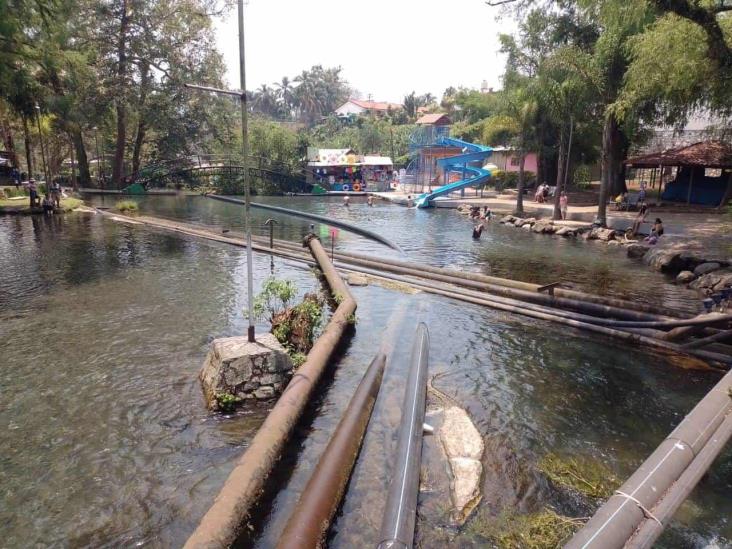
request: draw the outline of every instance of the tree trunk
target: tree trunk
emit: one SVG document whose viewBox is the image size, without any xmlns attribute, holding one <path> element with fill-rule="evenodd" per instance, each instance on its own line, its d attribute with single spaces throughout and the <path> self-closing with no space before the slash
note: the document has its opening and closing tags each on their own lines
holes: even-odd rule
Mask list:
<svg viewBox="0 0 732 549">
<path fill-rule="evenodd" d="M 117 84 L 118 86 L 116 104 L 117 126 L 115 152 L 113 157 L 112 178 L 112 185 L 120 189 L 123 172 L 124 158 L 126 139 L 126 129 L 127 115 L 125 94 L 126 90 L 127 58 L 126 46 L 129 23 L 127 8 L 127 0 L 122 0 L 120 27 L 120 32 L 117 51 L 118 57 Z"/>
<path fill-rule="evenodd" d="M 147 96 L 149 91 L 150 81 L 150 74 L 149 65 L 144 62 L 140 66 L 141 80 L 140 93 L 138 107 L 138 122 L 132 158 L 132 173 L 136 173 L 139 171 L 141 154 L 146 134 L 147 126 L 145 120 L 145 105 Z"/>
<path fill-rule="evenodd" d="M 615 177 L 615 164 L 613 160 L 613 139 L 617 131 L 617 123 L 614 117 L 610 113 L 606 113 L 604 122 L 602 140 L 601 165 L 602 169 L 597 218 L 596 222 L 602 226 L 607 226 L 607 221 L 606 208 L 609 194 Z"/>
<path fill-rule="evenodd" d="M 615 196 L 627 190 L 623 174 L 623 164 L 625 153 L 624 137 L 614 116 L 610 116 L 612 120 L 611 125 L 610 148 L 611 175 L 609 181 L 609 196 Z"/>
<path fill-rule="evenodd" d="M 88 160 L 81 132 L 78 128 L 71 131 L 71 136 L 76 155 L 78 168 L 78 176 L 80 187 L 91 187 L 91 178 Z"/>
<path fill-rule="evenodd" d="M 564 179 L 565 164 L 566 148 L 567 150 L 564 127 L 560 127 L 560 141 L 558 155 L 557 175 L 555 184 L 555 188 L 553 204 L 553 219 L 557 220 L 561 219 L 560 196 Z"/>
<path fill-rule="evenodd" d="M 28 179 L 33 177 L 32 151 L 27 118 L 25 115 L 22 115 L 22 119 L 24 134 L 24 142 L 26 159 L 27 167 L 27 175 Z"/>
<path fill-rule="evenodd" d="M 516 209 L 515 213 L 518 215 L 523 215 L 524 212 L 523 207 L 524 179 L 525 156 L 526 156 L 524 149 L 523 143 L 522 143 L 519 150 L 520 159 L 519 160 L 519 173 L 517 187 L 517 198 Z"/>
</svg>

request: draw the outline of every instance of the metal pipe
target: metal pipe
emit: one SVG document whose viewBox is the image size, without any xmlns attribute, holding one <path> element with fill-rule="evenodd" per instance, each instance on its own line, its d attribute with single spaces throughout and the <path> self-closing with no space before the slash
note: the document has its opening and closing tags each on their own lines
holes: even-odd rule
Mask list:
<svg viewBox="0 0 732 549">
<path fill-rule="evenodd" d="M 704 447 L 732 409 L 732 399 L 729 392 L 732 388 L 732 371 L 725 375 L 645 461 L 639 468 L 600 508 L 590 520 L 564 547 L 570 549 L 603 548 L 622 548 L 646 516 L 647 510 L 652 509 L 673 484 L 678 480 Z"/>
<path fill-rule="evenodd" d="M 675 353 L 692 356 L 725 364 L 732 364 L 732 357 L 723 354 L 705 351 L 687 350 L 676 344 L 653 337 L 644 336 L 638 329 L 633 333 L 576 320 L 583 316 L 559 310 L 551 310 L 540 305 L 532 305 L 515 299 L 483 294 L 477 292 L 444 285 L 431 285 L 425 282 L 406 277 L 356 265 L 341 265 L 340 268 L 371 275 L 379 278 L 397 281 L 427 292 L 505 311 L 559 323 L 621 339 L 628 342 L 644 344 Z M 234 238 L 191 227 L 186 224 L 141 216 L 134 218 L 136 222 L 168 230 L 242 247 L 246 246 L 241 240 Z M 272 251 L 263 246 L 253 245 L 253 249 L 293 260 L 313 264 L 301 252 L 276 250 Z M 102 210 L 97 210 L 104 215 L 112 215 Z"/>
<path fill-rule="evenodd" d="M 373 360 L 358 386 L 349 404 L 307 484 L 303 490 L 298 503 L 287 523 L 277 545 L 280 549 L 321 547 L 331 521 L 344 494 L 374 407 L 382 381 L 386 358 L 383 353 L 379 353 Z"/>
<path fill-rule="evenodd" d="M 402 410 L 402 416 L 398 439 L 394 474 L 390 484 L 381 527 L 379 549 L 400 548 L 411 548 L 413 541 L 419 486 L 423 428 L 425 412 L 429 343 L 428 329 L 424 323 L 420 323 L 417 329 L 411 354 L 410 367 Z"/>
<path fill-rule="evenodd" d="M 643 520 L 633 536 L 625 545 L 623 549 L 644 549 L 652 546 L 655 541 L 661 534 L 680 506 L 684 502 L 732 437 L 732 413 L 729 413 L 707 443 L 697 455 L 681 476 L 651 511 L 652 515 L 658 520 L 647 518 Z"/>
<path fill-rule="evenodd" d="M 251 207 L 273 211 L 287 215 L 299 217 L 316 221 L 341 228 L 379 242 L 402 253 L 402 249 L 396 244 L 382 236 L 374 232 L 343 221 L 336 220 L 323 216 L 274 206 L 257 203 L 251 203 Z M 237 204 L 242 204 L 241 200 L 229 197 L 214 195 L 207 195 L 208 198 L 224 201 Z"/>
<path fill-rule="evenodd" d="M 316 341 L 304 364 L 300 366 L 229 476 L 214 502 L 186 543 L 185 548 L 197 548 L 228 547 L 235 541 L 253 506 L 261 493 L 269 476 L 337 345 L 349 325 L 349 319 L 356 309 L 356 302 L 329 259 L 319 240 L 311 234 L 305 240 L 329 285 L 333 296 L 339 296 L 340 303 L 320 336 Z"/>
<path fill-rule="evenodd" d="M 688 349 L 698 348 L 715 342 L 722 341 L 729 338 L 732 338 L 732 330 L 725 330 L 713 335 L 690 342 L 682 345 L 683 348 Z"/>
</svg>

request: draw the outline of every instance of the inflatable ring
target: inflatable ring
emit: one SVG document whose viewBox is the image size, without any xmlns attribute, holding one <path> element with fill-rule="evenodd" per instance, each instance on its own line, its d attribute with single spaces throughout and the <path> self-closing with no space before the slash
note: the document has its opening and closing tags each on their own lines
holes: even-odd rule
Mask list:
<svg viewBox="0 0 732 549">
<path fill-rule="evenodd" d="M 342 190 L 347 192 L 348 190 L 349 192 L 350 188 L 348 184 L 343 184 L 342 186 Z"/>
<path fill-rule="evenodd" d="M 360 192 L 361 190 L 361 185 L 358 183 L 354 183 L 353 187 L 353 191 L 356 192 Z"/>
</svg>

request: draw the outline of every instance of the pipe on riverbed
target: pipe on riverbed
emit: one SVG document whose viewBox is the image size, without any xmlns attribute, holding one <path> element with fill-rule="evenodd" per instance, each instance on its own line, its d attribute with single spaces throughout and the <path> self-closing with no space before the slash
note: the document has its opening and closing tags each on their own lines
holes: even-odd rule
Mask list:
<svg viewBox="0 0 732 549">
<path fill-rule="evenodd" d="M 426 401 L 426 391 L 429 345 L 429 335 L 425 323 L 420 323 L 415 335 L 410 362 L 410 366 L 402 409 L 402 417 L 398 436 L 396 458 L 394 472 L 389 488 L 381 526 L 379 549 L 404 548 L 412 548 L 416 516 L 416 512 L 419 489 L 422 440 Z"/>
<path fill-rule="evenodd" d="M 730 395 L 732 388 L 732 372 L 728 372 L 694 408 L 627 481 L 600 508 L 590 520 L 564 547 L 570 549 L 580 549 L 596 548 L 600 549 L 622 548 L 645 518 L 651 517 L 650 511 L 668 490 L 682 475 L 707 444 L 712 436 L 732 410 L 732 399 Z"/>
<path fill-rule="evenodd" d="M 536 293 L 541 286 L 537 284 L 491 276 L 482 274 L 443 268 L 412 262 L 352 252 L 339 251 L 334 254 L 335 259 L 341 260 L 346 263 L 353 263 L 351 259 L 368 262 L 372 265 L 389 265 L 418 271 L 422 273 L 428 273 L 492 285 L 503 286 L 520 290 Z M 645 313 L 645 317 L 635 319 L 656 320 L 666 320 L 682 317 L 678 312 L 650 305 L 632 302 L 620 299 L 594 295 L 558 287 L 553 289 L 556 296 L 612 307 L 618 309 Z M 277 246 L 289 248 L 297 245 L 288 241 L 276 240 Z M 456 281 L 453 283 L 463 285 L 461 282 Z"/>
<path fill-rule="evenodd" d="M 299 368 L 257 432 L 246 451 L 230 474 L 212 505 L 186 543 L 185 548 L 221 548 L 230 546 L 236 539 L 250 513 L 250 508 L 258 499 L 270 474 L 306 405 L 327 363 L 349 325 L 349 319 L 355 312 L 357 304 L 347 287 L 330 261 L 319 240 L 312 235 L 307 235 L 306 243 L 328 283 L 332 293 L 339 303 L 330 320 L 308 354 L 306 360 Z"/>
<path fill-rule="evenodd" d="M 276 547 L 283 549 L 295 549 L 321 547 L 323 539 L 343 496 L 360 449 L 382 381 L 386 357 L 380 352 L 373 360 L 358 386 L 349 404 L 307 484 L 293 513 L 289 519 Z"/>
<path fill-rule="evenodd" d="M 287 215 L 294 216 L 316 221 L 340 228 L 379 242 L 397 251 L 402 252 L 402 249 L 396 244 L 375 232 L 357 226 L 353 224 L 315 214 L 274 206 L 257 203 L 252 203 L 249 205 L 253 208 L 263 209 L 280 213 Z M 213 195 L 206 195 L 208 198 L 243 205 L 244 201 L 228 197 Z"/>
<path fill-rule="evenodd" d="M 711 437 L 709 441 L 697 455 L 681 476 L 651 511 L 657 521 L 648 518 L 644 519 L 631 539 L 625 544 L 624 549 L 645 549 L 651 547 L 681 505 L 688 497 L 732 437 L 732 413 L 729 413 Z"/>
<path fill-rule="evenodd" d="M 502 310 L 548 320 L 561 322 L 560 315 L 570 316 L 568 312 L 558 310 L 538 316 L 536 311 L 532 312 L 525 302 L 514 300 L 511 307 L 496 302 L 500 299 L 512 299 L 480 294 L 479 297 L 468 297 L 463 294 L 477 293 L 457 287 L 453 288 L 439 289 L 431 285 L 402 276 L 377 270 L 378 266 L 372 269 L 356 265 L 344 265 L 340 268 L 372 275 L 384 279 L 398 281 L 420 290 Z M 210 232 L 183 223 L 142 216 L 137 216 L 136 221 L 156 228 L 189 235 L 245 248 L 246 243 L 239 239 Z M 732 359 L 727 355 L 685 349 L 677 345 L 662 341 L 655 337 L 646 337 L 652 346 L 665 349 L 675 353 L 696 356 L 705 360 L 710 360 L 728 364 L 732 363 Z M 567 319 L 564 323 L 572 326 L 639 343 L 644 343 L 644 340 L 638 340 L 638 335 L 575 321 Z M 288 251 L 282 250 L 271 250 L 265 246 L 253 245 L 253 249 L 311 265 L 313 261 L 304 255 L 301 248 L 292 248 Z M 549 301 L 548 306 L 556 305 L 556 303 Z M 105 212 L 99 212 L 105 215 L 112 215 Z M 639 334 L 641 330 L 637 329 L 635 333 Z M 421 277 L 421 273 L 414 274 Z M 547 296 L 543 298 L 554 299 Z"/>
</svg>

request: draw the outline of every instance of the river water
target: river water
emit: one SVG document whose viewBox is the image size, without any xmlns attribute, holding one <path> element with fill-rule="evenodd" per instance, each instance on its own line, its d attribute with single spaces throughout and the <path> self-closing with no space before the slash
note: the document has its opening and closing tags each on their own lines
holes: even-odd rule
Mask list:
<svg viewBox="0 0 732 549">
<path fill-rule="evenodd" d="M 262 407 L 227 416 L 206 412 L 197 377 L 211 338 L 245 333 L 245 255 L 241 249 L 116 223 L 92 214 L 0 218 L 0 336 L 4 344 L 0 362 L 1 546 L 180 546 L 193 530 L 267 412 Z M 395 347 L 354 474 L 328 540 L 331 547 L 373 546 L 376 542 L 399 420 L 408 349 L 417 322 L 426 321 L 430 330 L 430 374 L 439 374 L 434 385 L 464 405 L 486 442 L 484 500 L 475 516 L 484 517 L 512 510 L 527 514 L 549 506 L 569 514 L 570 506 L 537 471 L 536 465 L 548 452 L 597 460 L 624 480 L 718 379 L 719 375 L 683 371 L 669 366 L 661 357 L 587 334 L 434 296 L 407 294 L 374 285 L 352 289 L 359 304 L 355 332 L 327 373 L 277 472 L 278 493 L 260 505 L 256 535 L 241 544 L 271 547 L 397 308 L 407 313 L 392 335 Z M 538 282 L 566 281 L 581 289 L 694 311 L 699 300 L 606 246 L 537 235 L 493 224 L 477 243 L 470 238 L 470 223 L 454 211 L 414 211 L 382 203 L 371 209 L 358 200 L 347 209 L 334 199 L 257 198 L 264 201 L 333 216 L 361 224 L 398 242 L 412 260 Z M 727 451 L 684 505 L 659 547 L 723 547 L 732 544 L 732 452 Z M 143 213 L 236 229 L 242 226 L 242 207 L 199 197 L 152 197 L 139 200 Z M 460 530 L 450 527 L 437 511 L 444 492 L 423 492 L 416 536 L 423 547 L 486 545 L 472 521 Z M 320 288 L 311 272 L 299 264 L 255 253 L 255 286 L 272 274 L 295 281 L 301 294 Z M 254 231 L 265 235 L 264 220 L 275 218 L 278 237 L 299 240 L 310 223 L 255 210 Z M 384 247 L 339 231 L 336 248 L 392 255 Z M 111 205 L 115 200 L 95 198 L 96 205 Z M 436 442 L 427 438 L 426 453 Z"/>
</svg>

